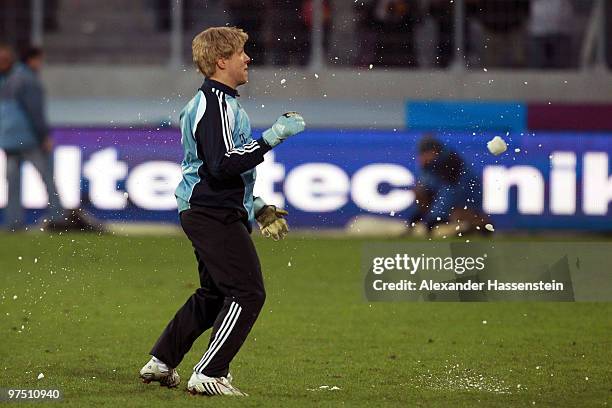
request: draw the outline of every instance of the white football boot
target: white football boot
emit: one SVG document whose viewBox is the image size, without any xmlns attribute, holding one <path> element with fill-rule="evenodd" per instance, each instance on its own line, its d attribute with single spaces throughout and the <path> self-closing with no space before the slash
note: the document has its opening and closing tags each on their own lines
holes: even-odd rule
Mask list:
<svg viewBox="0 0 612 408">
<path fill-rule="evenodd" d="M 161 386 L 172 388 L 178 386 L 180 383 L 180 378 L 176 370 L 167 367 L 161 366 L 152 358 L 140 371 L 140 377 L 144 383 L 159 382 Z"/>
<path fill-rule="evenodd" d="M 193 394 L 199 394 L 211 396 L 217 395 L 238 396 L 249 396 L 235 387 L 231 383 L 231 376 L 229 373 L 227 377 L 209 377 L 205 375 L 194 372 L 188 382 L 187 390 Z"/>
</svg>

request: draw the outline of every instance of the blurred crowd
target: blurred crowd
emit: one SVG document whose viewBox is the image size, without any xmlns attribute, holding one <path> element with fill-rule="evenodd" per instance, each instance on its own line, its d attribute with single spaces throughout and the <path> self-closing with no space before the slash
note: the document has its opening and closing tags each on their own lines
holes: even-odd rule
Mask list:
<svg viewBox="0 0 612 408">
<path fill-rule="evenodd" d="M 470 65 L 497 67 L 569 68 L 576 59 L 578 22 L 575 19 L 574 0 L 464 0 L 465 7 L 464 48 Z M 455 2 L 448 0 L 358 0 L 353 2 L 352 18 L 356 52 L 350 63 L 361 66 L 419 67 L 448 67 L 454 58 Z M 307 65 L 310 54 L 310 32 L 313 26 L 313 0 L 224 0 L 219 3 L 229 13 L 229 24 L 244 28 L 251 36 L 251 53 L 255 64 L 285 65 L 290 64 Z M 346 25 L 344 13 L 334 9 L 338 2 L 322 0 L 323 47 L 331 63 L 334 56 L 330 52 L 331 32 L 334 27 Z M 158 29 L 169 30 L 170 0 L 156 0 L 158 13 Z M 197 5 L 198 1 L 188 0 L 183 4 L 187 11 Z M 193 22 L 187 16 L 185 25 L 188 29 Z"/>
<path fill-rule="evenodd" d="M 313 0 L 182 0 L 182 23 L 187 44 L 190 34 L 207 26 L 228 24 L 241 27 L 250 34 L 249 52 L 255 65 L 307 65 L 311 54 L 311 31 L 313 27 L 322 27 L 323 51 L 329 64 L 350 64 L 358 66 L 370 66 L 440 68 L 449 67 L 455 60 L 457 47 L 462 50 L 463 65 L 475 67 L 536 68 L 570 68 L 579 66 L 579 53 L 595 2 L 591 0 L 463 0 L 463 44 L 456 44 L 456 0 L 357 0 L 346 2 L 339 0 L 322 0 L 320 24 L 314 24 Z M 21 16 L 24 21 L 31 12 L 24 10 L 31 1 L 3 0 L 0 4 L 0 38 L 11 34 L 19 42 L 28 37 L 29 24 L 11 24 L 11 19 Z M 177 3 L 172 0 L 139 0 L 142 4 L 141 14 L 146 12 L 152 16 L 154 30 L 158 33 L 169 33 L 172 28 L 172 8 Z M 57 18 L 66 7 L 85 4 L 88 0 L 49 0 L 44 2 L 44 28 L 48 33 L 63 29 Z M 605 1 L 607 20 L 612 17 L 612 2 Z M 27 31 L 19 36 L 13 31 Z"/>
</svg>

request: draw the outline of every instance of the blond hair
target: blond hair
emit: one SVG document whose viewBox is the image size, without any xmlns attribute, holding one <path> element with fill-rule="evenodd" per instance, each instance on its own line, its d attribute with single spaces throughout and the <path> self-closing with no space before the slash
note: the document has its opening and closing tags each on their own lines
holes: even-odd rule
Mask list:
<svg viewBox="0 0 612 408">
<path fill-rule="evenodd" d="M 249 37 L 242 29 L 234 27 L 212 27 L 203 31 L 194 37 L 192 44 L 192 48 L 193 60 L 199 71 L 206 77 L 211 77 L 215 72 L 218 59 L 223 58 L 228 58 L 243 47 Z"/>
</svg>

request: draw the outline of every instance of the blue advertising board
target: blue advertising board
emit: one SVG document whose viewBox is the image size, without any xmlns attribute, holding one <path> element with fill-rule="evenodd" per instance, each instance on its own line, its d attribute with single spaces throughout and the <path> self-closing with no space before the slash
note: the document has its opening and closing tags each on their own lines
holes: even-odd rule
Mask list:
<svg viewBox="0 0 612 408">
<path fill-rule="evenodd" d="M 609 204 L 612 200 L 612 181 L 609 158 L 612 153 L 612 133 L 544 133 L 449 132 L 432 134 L 449 147 L 460 153 L 468 167 L 483 179 L 483 212 L 490 214 L 496 229 L 531 229 L 612 230 L 612 215 Z M 413 187 L 420 174 L 416 161 L 418 141 L 426 134 L 422 132 L 342 129 L 311 129 L 268 152 L 265 162 L 259 166 L 256 190 L 265 200 L 289 209 L 291 226 L 306 228 L 342 228 L 356 215 L 373 214 L 398 219 L 407 218 L 415 206 Z M 179 131 L 175 129 L 83 129 L 56 129 L 55 174 L 63 205 L 69 208 L 82 207 L 104 220 L 178 222 L 173 192 L 180 177 L 181 148 Z M 46 194 L 37 173 L 26 165 L 23 170 L 23 205 L 30 210 L 30 219 L 38 215 L 46 202 Z M 500 136 L 508 142 L 509 149 L 499 157 L 488 153 L 486 143 L 495 136 Z M 6 205 L 6 178 L 0 173 L 0 208 Z M 4 169 L 4 155 L 0 153 L 0 169 Z"/>
<path fill-rule="evenodd" d="M 524 103 L 516 101 L 512 102 L 468 101 L 408 101 L 406 105 L 406 123 L 408 128 L 412 130 L 437 131 L 481 131 L 486 130 L 509 131 L 525 131 L 527 127 L 527 107 Z"/>
</svg>

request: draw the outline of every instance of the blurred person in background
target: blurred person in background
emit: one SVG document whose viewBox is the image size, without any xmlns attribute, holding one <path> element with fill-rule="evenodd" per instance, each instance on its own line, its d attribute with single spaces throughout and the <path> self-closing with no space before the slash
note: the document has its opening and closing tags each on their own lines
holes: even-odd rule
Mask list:
<svg viewBox="0 0 612 408">
<path fill-rule="evenodd" d="M 307 63 L 308 54 L 303 52 L 304 48 L 309 42 L 310 33 L 305 31 L 302 14 L 302 0 L 266 0 L 267 13 L 266 17 L 265 46 L 266 50 L 269 50 L 267 54 L 268 63 L 278 66 L 283 66 L 301 64 Z"/>
<path fill-rule="evenodd" d="M 261 65 L 264 63 L 265 49 L 262 24 L 266 13 L 265 4 L 265 0 L 243 1 L 245 0 L 225 0 L 225 4 L 230 12 L 231 25 L 243 28 L 246 32 L 251 33 L 251 40 L 247 51 L 252 60 L 251 64 L 256 65 Z"/>
<path fill-rule="evenodd" d="M 437 33 L 436 44 L 436 59 L 433 65 L 440 67 L 447 67 L 451 64 L 454 54 L 454 4 L 446 0 L 430 0 L 428 7 L 428 13 L 435 20 Z"/>
<path fill-rule="evenodd" d="M 43 25 L 45 32 L 56 32 L 59 28 L 58 18 L 59 0 L 44 0 L 43 17 Z"/>
<path fill-rule="evenodd" d="M 155 25 L 157 30 L 161 32 L 166 32 L 170 31 L 171 27 L 171 0 L 151 0 L 151 6 L 153 9 L 155 17 Z"/>
<path fill-rule="evenodd" d="M 0 40 L 4 41 L 13 45 L 18 49 L 24 49 L 29 45 L 30 41 L 32 22 L 31 1 L 17 0 L 0 0 Z"/>
<path fill-rule="evenodd" d="M 178 2 L 175 0 L 148 0 L 148 6 L 153 12 L 155 20 L 155 29 L 160 32 L 170 32 L 173 27 L 173 11 L 179 8 L 182 15 L 182 31 L 188 34 L 202 25 L 207 26 L 216 23 L 230 24 L 226 6 L 225 0 L 182 0 Z"/>
<path fill-rule="evenodd" d="M 23 64 L 16 62 L 14 50 L 9 45 L 0 45 L 0 147 L 5 151 L 7 158 L 8 202 L 4 214 L 4 224 L 7 229 L 14 230 L 24 229 L 24 216 L 21 204 L 21 167 L 24 161 L 30 161 L 40 174 L 48 192 L 48 219 L 55 220 L 61 216 L 62 209 L 56 189 L 53 176 L 53 161 L 51 157 L 53 145 L 46 117 L 44 88 L 38 76 L 44 57 L 42 50 L 37 48 L 28 49 L 24 54 Z"/>
<path fill-rule="evenodd" d="M 484 48 L 482 54 L 483 58 L 482 63 L 484 67 L 520 68 L 526 66 L 526 28 L 529 15 L 529 0 L 478 0 L 477 16 L 483 27 L 484 33 Z"/>
<path fill-rule="evenodd" d="M 436 58 L 433 62 L 434 66 L 443 68 L 448 66 L 453 62 L 455 51 L 454 45 L 455 41 L 454 37 L 455 23 L 456 3 L 445 0 L 427 0 L 424 4 L 426 12 L 434 20 L 436 28 L 436 43 L 434 44 L 436 49 Z M 464 0 L 464 16 L 466 20 L 464 27 L 464 45 L 466 58 L 471 59 L 468 57 L 475 52 L 473 44 L 474 40 L 470 32 L 473 25 L 474 17 L 476 13 L 479 0 Z"/>
<path fill-rule="evenodd" d="M 530 45 L 530 65 L 535 68 L 568 68 L 571 64 L 573 22 L 573 6 L 571 0 L 531 0 L 529 23 Z"/>
<path fill-rule="evenodd" d="M 279 66 L 294 65 L 304 66 L 308 64 L 310 59 L 313 8 L 312 0 L 266 0 L 265 46 L 267 54 L 268 63 Z M 323 0 L 323 43 L 324 49 L 328 50 L 331 26 L 331 7 L 328 1 Z"/>
<path fill-rule="evenodd" d="M 373 12 L 373 25 L 377 33 L 376 56 L 376 63 L 385 67 L 403 67 L 416 66 L 416 59 L 414 41 L 414 26 L 420 19 L 420 3 L 416 0 L 377 0 L 374 5 Z"/>
<path fill-rule="evenodd" d="M 7 160 L 8 201 L 4 214 L 4 228 L 13 231 L 25 229 L 24 211 L 21 205 L 21 166 L 26 161 L 30 162 L 40 174 L 48 194 L 48 203 L 47 216 L 42 225 L 46 231 L 65 231 L 69 230 L 103 232 L 104 229 L 99 222 L 81 209 L 63 210 L 54 180 L 53 151 L 53 144 L 46 116 L 44 86 L 38 77 L 44 62 L 44 53 L 42 49 L 34 47 L 26 49 L 21 56 L 21 62 L 16 62 L 14 50 L 10 46 L 0 44 L 0 148 L 6 152 Z"/>
<path fill-rule="evenodd" d="M 354 3 L 354 8 L 356 16 L 356 32 L 357 48 L 358 54 L 355 61 L 355 65 L 361 67 L 366 67 L 376 62 L 376 49 L 377 31 L 373 24 L 374 18 L 374 8 L 376 4 L 376 0 L 364 0 Z"/>
<path fill-rule="evenodd" d="M 431 234 L 438 237 L 479 230 L 484 232 L 484 226 L 487 222 L 487 216 L 482 213 L 482 184 L 478 176 L 470 171 L 467 164 L 457 152 L 445 146 L 439 141 L 431 136 L 426 136 L 419 142 L 418 163 L 420 172 L 415 189 L 417 207 L 409 222 L 414 225 L 413 235 L 424 236 Z"/>
</svg>

